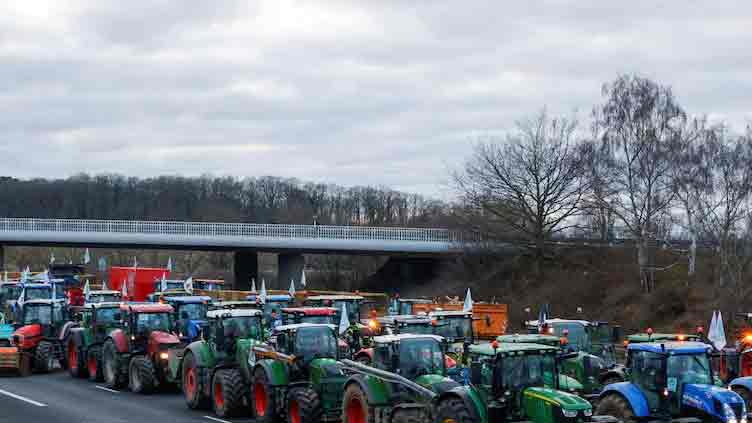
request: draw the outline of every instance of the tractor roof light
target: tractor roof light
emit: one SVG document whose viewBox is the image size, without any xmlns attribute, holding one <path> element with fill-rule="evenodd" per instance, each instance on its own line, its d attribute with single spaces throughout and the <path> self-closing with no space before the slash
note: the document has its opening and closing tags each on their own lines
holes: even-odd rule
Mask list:
<svg viewBox="0 0 752 423">
<path fill-rule="evenodd" d="M 686 336 L 683 334 L 679 334 L 677 338 L 679 342 L 680 341 L 684 341 L 686 340 Z"/>
<path fill-rule="evenodd" d="M 743 342 L 752 344 L 752 333 L 748 333 L 746 334 L 745 335 L 743 339 Z"/>
</svg>

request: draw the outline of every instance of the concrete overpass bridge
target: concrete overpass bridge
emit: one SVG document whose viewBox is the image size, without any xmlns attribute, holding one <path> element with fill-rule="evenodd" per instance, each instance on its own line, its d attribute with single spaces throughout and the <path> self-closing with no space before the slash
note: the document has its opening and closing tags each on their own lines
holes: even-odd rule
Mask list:
<svg viewBox="0 0 752 423">
<path fill-rule="evenodd" d="M 258 274 L 258 252 L 278 252 L 279 281 L 299 280 L 304 264 L 304 254 L 352 254 L 385 255 L 406 259 L 423 259 L 457 255 L 462 252 L 463 241 L 461 233 L 444 229 L 385 227 L 229 223 L 58 219 L 2 218 L 0 222 L 0 265 L 4 264 L 3 246 L 57 246 L 103 248 L 164 249 L 234 252 L 234 271 L 236 283 L 245 284 Z"/>
</svg>

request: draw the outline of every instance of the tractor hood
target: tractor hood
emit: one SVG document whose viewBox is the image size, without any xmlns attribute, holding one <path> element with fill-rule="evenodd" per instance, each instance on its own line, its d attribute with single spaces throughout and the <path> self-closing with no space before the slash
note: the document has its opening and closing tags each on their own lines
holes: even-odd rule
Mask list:
<svg viewBox="0 0 752 423">
<path fill-rule="evenodd" d="M 565 410 L 583 410 L 592 408 L 589 402 L 579 396 L 565 392 L 543 387 L 532 387 L 524 390 L 524 401 L 531 401 L 540 400 L 554 404 Z"/>
<path fill-rule="evenodd" d="M 166 332 L 158 331 L 153 331 L 149 336 L 149 344 L 157 347 L 167 345 L 175 345 L 181 343 L 178 337 L 172 334 Z"/>
<path fill-rule="evenodd" d="M 30 325 L 22 326 L 12 333 L 12 337 L 17 337 L 19 338 L 17 346 L 23 349 L 28 349 L 34 347 L 37 339 L 43 334 L 43 327 L 39 324 L 32 324 Z"/>
<path fill-rule="evenodd" d="M 582 384 L 574 378 L 565 374 L 559 374 L 558 379 L 559 385 L 559 389 L 563 391 L 572 392 L 580 392 L 584 389 Z"/>
<path fill-rule="evenodd" d="M 433 374 L 426 375 L 422 375 L 415 379 L 415 382 L 424 387 L 433 391 L 438 394 L 448 391 L 456 387 L 461 386 L 460 384 L 450 378 L 441 375 Z"/>
<path fill-rule="evenodd" d="M 744 404 L 744 400 L 737 394 L 730 390 L 712 385 L 698 384 L 685 384 L 683 390 L 682 403 L 686 406 L 701 410 L 707 415 L 716 416 L 724 416 L 723 410 L 718 410 L 715 404 L 716 401 L 722 405 L 727 404 L 734 410 L 741 410 Z"/>
<path fill-rule="evenodd" d="M 309 370 L 311 380 L 315 385 L 322 382 L 320 381 L 324 378 L 341 378 L 343 383 L 345 379 L 341 366 L 335 359 L 327 358 L 318 358 L 310 361 Z"/>
</svg>

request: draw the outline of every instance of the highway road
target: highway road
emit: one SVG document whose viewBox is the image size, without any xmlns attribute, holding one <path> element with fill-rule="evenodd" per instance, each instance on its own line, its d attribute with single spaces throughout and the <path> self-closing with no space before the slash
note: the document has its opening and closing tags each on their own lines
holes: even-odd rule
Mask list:
<svg viewBox="0 0 752 423">
<path fill-rule="evenodd" d="M 249 422 L 251 418 L 239 419 L 217 419 L 210 410 L 196 411 L 187 408 L 181 395 L 178 391 L 162 392 L 151 395 L 139 395 L 124 391 L 110 391 L 100 384 L 90 383 L 85 379 L 74 379 L 61 369 L 53 373 L 45 375 L 37 374 L 24 378 L 4 375 L 0 375 L 0 423 L 10 422 L 103 423 L 137 422 L 141 423 L 160 422 L 195 422 L 200 423 Z"/>
</svg>

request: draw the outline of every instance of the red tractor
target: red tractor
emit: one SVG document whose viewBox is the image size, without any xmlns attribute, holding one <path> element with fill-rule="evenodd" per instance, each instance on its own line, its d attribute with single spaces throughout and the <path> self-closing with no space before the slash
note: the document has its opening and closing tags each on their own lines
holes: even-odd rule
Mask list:
<svg viewBox="0 0 752 423">
<path fill-rule="evenodd" d="M 108 333 L 102 348 L 103 360 L 102 364 L 105 382 L 109 388 L 116 389 L 125 387 L 126 383 L 134 393 L 150 393 L 159 387 L 169 384 L 168 349 L 181 348 L 180 340 L 172 331 L 174 326 L 172 306 L 165 304 L 120 304 L 121 316 L 115 316 L 116 320 L 122 319 L 122 327 L 115 329 Z"/>
</svg>

